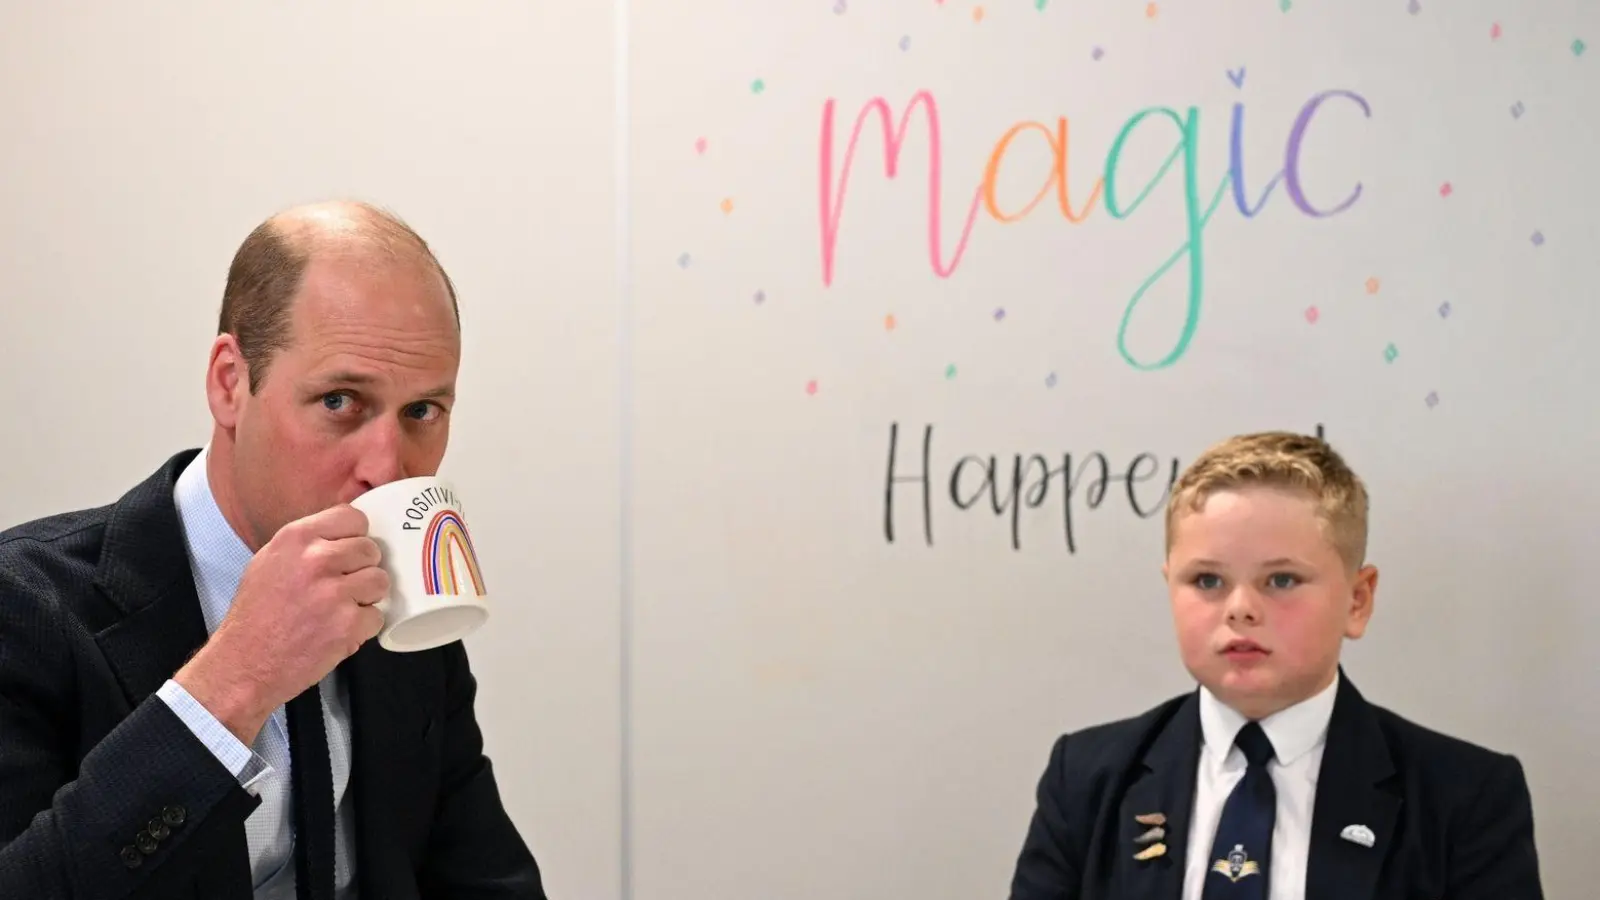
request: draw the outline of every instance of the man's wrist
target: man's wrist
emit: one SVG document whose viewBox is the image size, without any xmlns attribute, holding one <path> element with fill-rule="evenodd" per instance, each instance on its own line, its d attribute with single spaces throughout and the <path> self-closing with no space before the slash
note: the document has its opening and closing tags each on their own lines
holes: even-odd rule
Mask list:
<svg viewBox="0 0 1600 900">
<path fill-rule="evenodd" d="M 271 712 L 271 707 L 263 707 L 257 697 L 254 684 L 246 677 L 230 677 L 229 669 L 215 667 L 205 648 L 173 676 L 173 680 L 244 745 L 252 745 Z"/>
</svg>

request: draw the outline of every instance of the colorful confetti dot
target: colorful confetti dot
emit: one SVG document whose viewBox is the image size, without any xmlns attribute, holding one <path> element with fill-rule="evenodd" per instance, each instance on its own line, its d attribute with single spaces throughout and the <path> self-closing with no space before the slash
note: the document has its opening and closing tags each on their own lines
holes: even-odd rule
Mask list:
<svg viewBox="0 0 1600 900">
<path fill-rule="evenodd" d="M 1091 56 L 1093 60 L 1098 61 L 1106 54 L 1102 47 L 1097 46 L 1092 49 Z"/>
<path fill-rule="evenodd" d="M 1545 241 L 1542 231 L 1535 231 L 1531 237 L 1532 244 L 1537 247 L 1542 245 Z"/>
<path fill-rule="evenodd" d="M 1586 51 L 1586 45 L 1584 41 L 1580 39 L 1575 39 L 1571 46 L 1572 53 L 1576 56 L 1580 56 Z"/>
<path fill-rule="evenodd" d="M 1035 4 L 1036 10 L 1043 12 L 1048 4 L 1048 0 L 1035 0 Z"/>
<path fill-rule="evenodd" d="M 993 314 L 993 318 L 998 322 L 1003 321 L 1006 315 L 1004 308 L 996 308 Z"/>
<path fill-rule="evenodd" d="M 1145 12 L 1146 17 L 1152 19 L 1156 18 L 1159 12 L 1158 4 L 1151 2 L 1147 4 Z"/>
<path fill-rule="evenodd" d="M 1057 376 L 1055 372 L 1050 372 L 1045 379 L 1045 384 L 1047 388 L 1052 388 L 1056 386 L 1057 382 Z"/>
<path fill-rule="evenodd" d="M 1306 309 L 1304 315 L 1308 323 L 1315 324 L 1318 320 L 1320 316 L 1319 309 L 1315 306 L 1311 306 Z"/>
<path fill-rule="evenodd" d="M 1502 29 L 1500 23 L 1494 23 L 1491 28 L 1490 33 L 1491 40 L 1498 40 L 1502 33 Z"/>
<path fill-rule="evenodd" d="M 680 255 L 677 260 L 678 264 L 681 268 L 687 268 L 691 260 L 690 254 L 686 252 Z"/>
<path fill-rule="evenodd" d="M 707 147 L 707 142 L 706 138 L 702 137 L 697 139 L 694 146 L 697 154 L 704 154 Z"/>
<path fill-rule="evenodd" d="M 1450 182 L 1446 182 L 1441 185 L 1439 191 L 1440 197 L 1449 197 L 1453 192 L 1453 188 Z"/>
<path fill-rule="evenodd" d="M 981 22 L 985 15 L 983 6 L 976 6 L 972 12 L 972 17 L 974 22 Z"/>
<path fill-rule="evenodd" d="M 1396 347 L 1392 342 L 1385 347 L 1384 356 L 1387 362 L 1391 363 L 1398 357 L 1398 351 Z"/>
<path fill-rule="evenodd" d="M 1280 0 L 1280 10 L 1286 13 L 1290 11 L 1292 7 L 1292 0 Z"/>
<path fill-rule="evenodd" d="M 752 298 L 756 304 L 760 304 L 764 303 L 766 296 L 763 290 L 757 290 Z"/>
<path fill-rule="evenodd" d="M 836 0 L 836 1 L 833 7 L 833 12 L 838 15 L 844 14 L 847 10 L 847 5 L 846 0 Z"/>
<path fill-rule="evenodd" d="M 910 44 L 910 40 L 909 36 L 902 36 L 899 41 L 898 45 L 900 50 L 905 51 L 909 49 Z"/>
<path fill-rule="evenodd" d="M 759 94 L 765 90 L 766 85 L 763 79 L 758 78 L 754 80 L 751 86 L 752 93 Z"/>
<path fill-rule="evenodd" d="M 814 379 L 807 382 L 805 389 L 808 395 L 815 395 L 818 390 L 818 382 Z"/>
<path fill-rule="evenodd" d="M 1419 0 L 1410 0 L 1407 8 L 1409 13 L 1412 15 L 1416 15 L 1420 13 L 1421 7 Z"/>
<path fill-rule="evenodd" d="M 885 316 L 884 323 L 885 330 L 891 331 L 895 329 L 897 323 L 896 318 L 892 313 Z"/>
<path fill-rule="evenodd" d="M 1440 305 L 1438 312 L 1441 318 L 1447 318 L 1450 314 L 1452 310 L 1451 304 L 1447 301 Z"/>
<path fill-rule="evenodd" d="M 945 377 L 948 379 L 953 379 L 956 375 L 957 369 L 955 363 L 950 363 L 945 370 Z"/>
<path fill-rule="evenodd" d="M 720 208 L 725 214 L 730 213 L 733 209 L 733 202 L 730 198 L 726 198 L 720 202 Z"/>
<path fill-rule="evenodd" d="M 1228 79 L 1233 83 L 1236 88 L 1241 88 L 1246 74 L 1246 70 L 1244 66 L 1236 70 L 1227 70 Z"/>
<path fill-rule="evenodd" d="M 1525 111 L 1525 106 L 1520 100 L 1512 105 L 1510 110 L 1513 118 L 1519 119 Z"/>
<path fill-rule="evenodd" d="M 1370 277 L 1366 280 L 1365 285 L 1366 291 L 1370 294 L 1376 294 L 1380 288 L 1380 280 L 1375 277 Z"/>
<path fill-rule="evenodd" d="M 1439 398 L 1437 392 L 1431 392 L 1426 396 L 1425 401 L 1426 405 L 1431 409 L 1435 407 L 1439 402 Z"/>
</svg>

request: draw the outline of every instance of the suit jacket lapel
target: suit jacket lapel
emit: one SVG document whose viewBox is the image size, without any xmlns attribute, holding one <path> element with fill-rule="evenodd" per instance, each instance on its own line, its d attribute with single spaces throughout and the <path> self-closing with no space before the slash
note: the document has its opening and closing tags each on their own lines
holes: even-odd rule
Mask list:
<svg viewBox="0 0 1600 900">
<path fill-rule="evenodd" d="M 1373 710 L 1343 673 L 1330 723 L 1314 803 L 1307 876 L 1306 900 L 1366 900 L 1373 897 L 1379 873 L 1394 841 L 1394 830 L 1401 804 L 1400 796 L 1386 788 L 1395 771 L 1393 760 Z M 1364 826 L 1375 840 L 1371 848 L 1340 836 L 1348 826 Z"/>
<path fill-rule="evenodd" d="M 406 856 L 404 835 L 412 823 L 404 821 L 402 799 L 416 791 L 417 770 L 416 755 L 425 745 L 430 722 L 427 694 L 419 683 L 415 668 L 397 654 L 382 649 L 375 639 L 368 641 L 338 668 L 348 687 L 352 724 L 351 807 L 356 819 L 356 870 L 362 896 L 401 898 L 415 896 L 416 888 Z"/>
<path fill-rule="evenodd" d="M 175 456 L 115 504 L 106 523 L 96 586 L 114 608 L 114 620 L 94 636 L 125 692 L 131 708 L 141 703 L 185 663 L 207 638 L 180 521 L 172 493 L 176 478 L 197 451 L 186 451 Z"/>
<path fill-rule="evenodd" d="M 199 451 L 189 449 L 170 458 L 161 468 L 122 497 L 112 508 L 106 523 L 95 585 L 112 607 L 112 621 L 95 633 L 95 639 L 126 695 L 130 710 L 144 702 L 208 640 L 181 523 L 172 493 L 178 476 Z M 248 843 L 242 826 L 222 840 L 222 852 L 235 862 L 232 876 L 249 892 Z"/>
<path fill-rule="evenodd" d="M 1182 702 L 1152 742 L 1124 797 L 1114 825 L 1113 871 L 1123 873 L 1112 896 L 1147 898 L 1154 900 L 1179 900 L 1183 884 L 1189 825 L 1201 737 L 1197 694 L 1192 694 Z M 1136 844 L 1134 840 L 1153 826 L 1138 822 L 1136 817 L 1157 813 L 1166 817 L 1161 842 L 1167 847 L 1163 855 L 1140 861 L 1133 856 L 1152 844 Z"/>
</svg>

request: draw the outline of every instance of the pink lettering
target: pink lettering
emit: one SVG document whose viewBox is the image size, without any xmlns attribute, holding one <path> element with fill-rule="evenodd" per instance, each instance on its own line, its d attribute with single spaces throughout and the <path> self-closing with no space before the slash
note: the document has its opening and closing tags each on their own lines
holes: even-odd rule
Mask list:
<svg viewBox="0 0 1600 900">
<path fill-rule="evenodd" d="M 884 131 L 886 176 L 894 179 L 911 114 L 919 103 L 925 104 L 929 136 L 928 199 L 928 245 L 931 266 L 938 276 L 948 278 L 958 266 L 971 234 L 982 197 L 982 187 L 976 189 L 958 242 L 948 263 L 943 262 L 941 221 L 942 193 L 941 168 L 941 141 L 936 103 L 929 91 L 923 90 L 913 96 L 901 117 L 898 129 L 891 132 L 891 109 L 883 97 L 872 98 L 861 110 L 854 125 L 839 173 L 837 191 L 833 186 L 833 130 L 835 101 L 830 98 L 824 106 L 821 136 L 820 171 L 820 208 L 824 284 L 832 285 L 836 244 L 849 177 L 857 144 L 869 113 L 877 111 Z"/>
</svg>

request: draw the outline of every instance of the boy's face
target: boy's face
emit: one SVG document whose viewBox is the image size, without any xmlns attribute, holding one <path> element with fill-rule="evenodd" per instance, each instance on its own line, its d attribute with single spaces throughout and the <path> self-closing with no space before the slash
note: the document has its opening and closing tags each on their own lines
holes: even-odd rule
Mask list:
<svg viewBox="0 0 1600 900">
<path fill-rule="evenodd" d="M 1250 719 L 1261 719 L 1311 696 L 1330 684 L 1336 672 L 1343 638 L 1361 638 L 1371 613 L 1378 572 L 1371 566 L 1350 572 L 1331 541 L 1313 499 L 1303 492 L 1256 486 L 1213 493 L 1199 511 L 1180 513 L 1175 522 L 1171 548 L 1163 573 L 1167 581 L 1182 659 L 1192 675 L 1222 701 Z"/>
</svg>

